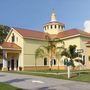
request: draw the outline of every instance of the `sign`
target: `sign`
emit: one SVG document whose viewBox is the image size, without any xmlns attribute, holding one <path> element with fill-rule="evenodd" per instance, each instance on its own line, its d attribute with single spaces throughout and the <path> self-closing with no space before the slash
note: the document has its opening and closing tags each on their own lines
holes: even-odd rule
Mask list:
<svg viewBox="0 0 90 90">
<path fill-rule="evenodd" d="M 85 52 L 84 51 L 83 49 L 77 49 L 76 52 L 81 53 Z"/>
</svg>

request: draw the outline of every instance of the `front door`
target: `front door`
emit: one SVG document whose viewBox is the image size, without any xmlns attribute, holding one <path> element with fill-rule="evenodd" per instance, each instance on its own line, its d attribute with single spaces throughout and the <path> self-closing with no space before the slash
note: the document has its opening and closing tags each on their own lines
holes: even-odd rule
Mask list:
<svg viewBox="0 0 90 90">
<path fill-rule="evenodd" d="M 11 70 L 14 70 L 14 59 L 12 59 L 11 62 Z"/>
</svg>

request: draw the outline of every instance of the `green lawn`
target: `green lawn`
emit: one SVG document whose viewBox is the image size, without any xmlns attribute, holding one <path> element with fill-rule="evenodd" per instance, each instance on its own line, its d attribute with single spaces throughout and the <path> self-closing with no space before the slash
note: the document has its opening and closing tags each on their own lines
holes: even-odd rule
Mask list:
<svg viewBox="0 0 90 90">
<path fill-rule="evenodd" d="M 37 76 L 41 76 L 55 78 L 68 80 L 67 75 L 68 74 L 62 74 L 60 75 L 59 76 L 57 72 L 62 73 L 66 73 L 68 72 L 64 70 L 60 71 L 52 70 L 54 71 L 39 71 L 35 72 L 27 71 L 8 71 L 11 73 L 15 73 L 24 74 Z M 86 71 L 81 71 L 79 76 L 78 74 L 77 76 L 77 72 L 80 72 L 78 71 L 73 71 L 71 72 L 76 72 L 72 74 L 71 73 L 71 78 L 69 80 L 81 81 L 86 82 L 90 82 L 90 70 L 84 70 Z M 55 73 L 57 74 L 54 74 Z"/>
<path fill-rule="evenodd" d="M 0 81 L 0 90 L 22 90 L 24 89 L 20 89 L 10 85 L 9 85 L 5 83 L 1 83 Z"/>
</svg>

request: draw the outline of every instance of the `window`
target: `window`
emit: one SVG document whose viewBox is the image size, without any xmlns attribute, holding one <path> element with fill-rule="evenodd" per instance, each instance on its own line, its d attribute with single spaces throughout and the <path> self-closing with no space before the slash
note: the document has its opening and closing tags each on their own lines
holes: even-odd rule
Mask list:
<svg viewBox="0 0 90 90">
<path fill-rule="evenodd" d="M 44 65 L 47 65 L 47 58 L 44 58 Z"/>
<path fill-rule="evenodd" d="M 45 31 L 46 30 L 46 26 L 44 26 Z"/>
<path fill-rule="evenodd" d="M 90 61 L 90 56 L 88 56 L 88 60 Z"/>
<path fill-rule="evenodd" d="M 61 26 L 62 31 L 63 30 L 63 26 Z"/>
<path fill-rule="evenodd" d="M 60 29 L 60 25 L 58 25 L 59 30 Z"/>
<path fill-rule="evenodd" d="M 54 65 L 56 65 L 56 60 L 54 58 Z"/>
<path fill-rule="evenodd" d="M 12 42 L 15 42 L 15 36 L 13 32 L 12 38 Z"/>
<path fill-rule="evenodd" d="M 56 26 L 55 24 L 55 28 L 56 30 Z"/>
<path fill-rule="evenodd" d="M 51 30 L 53 28 L 51 24 Z"/>
<path fill-rule="evenodd" d="M 84 66 L 85 62 L 85 54 L 83 57 L 82 63 Z"/>
<path fill-rule="evenodd" d="M 47 29 L 49 29 L 49 26 L 47 24 Z"/>
</svg>

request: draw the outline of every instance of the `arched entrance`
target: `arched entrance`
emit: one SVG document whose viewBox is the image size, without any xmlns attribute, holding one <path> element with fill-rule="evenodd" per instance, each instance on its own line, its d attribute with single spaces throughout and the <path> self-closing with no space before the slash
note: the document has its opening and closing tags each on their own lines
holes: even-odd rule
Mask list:
<svg viewBox="0 0 90 90">
<path fill-rule="evenodd" d="M 11 70 L 14 70 L 14 59 L 11 59 Z"/>
</svg>

